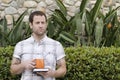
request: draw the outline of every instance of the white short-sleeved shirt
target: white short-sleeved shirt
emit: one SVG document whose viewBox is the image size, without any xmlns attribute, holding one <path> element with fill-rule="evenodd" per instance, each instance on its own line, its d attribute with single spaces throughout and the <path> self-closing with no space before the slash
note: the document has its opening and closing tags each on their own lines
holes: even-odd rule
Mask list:
<svg viewBox="0 0 120 80">
<path fill-rule="evenodd" d="M 31 36 L 31 37 L 18 43 L 17 44 L 15 47 L 13 57 L 20 59 L 22 61 L 26 60 L 30 60 L 34 59 L 34 55 L 42 55 L 45 61 L 45 66 L 49 66 L 52 70 L 55 70 L 56 68 L 56 61 L 64 57 L 65 57 L 65 55 L 64 50 L 62 46 L 59 42 L 47 37 L 46 35 L 42 40 L 41 39 L 39 43 L 34 40 L 33 36 Z M 42 76 L 38 75 L 31 70 L 25 70 L 22 74 L 21 80 L 55 80 L 55 78 L 49 77 L 51 78 L 46 78 L 44 79 Z"/>
</svg>

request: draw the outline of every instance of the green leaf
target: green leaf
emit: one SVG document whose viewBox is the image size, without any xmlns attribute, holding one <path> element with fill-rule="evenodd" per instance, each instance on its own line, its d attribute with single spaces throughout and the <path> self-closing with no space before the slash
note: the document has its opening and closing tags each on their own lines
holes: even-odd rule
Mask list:
<svg viewBox="0 0 120 80">
<path fill-rule="evenodd" d="M 92 26 L 90 13 L 86 10 L 85 17 L 84 15 L 85 21 L 85 25 L 86 35 L 90 36 L 92 33 Z"/>
<path fill-rule="evenodd" d="M 80 13 L 82 13 L 81 16 L 82 17 L 85 10 L 85 8 L 88 2 L 88 0 L 82 0 L 80 7 Z"/>
<path fill-rule="evenodd" d="M 96 47 L 100 46 L 101 40 L 102 42 L 103 29 L 104 26 L 102 18 L 100 18 L 97 22 L 95 29 L 95 46 L 98 46 Z"/>
<path fill-rule="evenodd" d="M 103 0 L 96 0 L 95 6 L 93 8 L 90 13 L 91 13 L 92 17 L 91 15 L 92 20 L 91 18 L 92 22 L 91 20 L 92 24 L 93 24 L 97 17 L 99 13 L 101 6 L 103 2 Z"/>
<path fill-rule="evenodd" d="M 61 37 L 65 40 L 71 43 L 75 43 L 75 41 L 76 41 L 74 36 L 69 33 L 65 32 L 61 32 L 63 33 L 60 33 L 60 37 Z"/>
<path fill-rule="evenodd" d="M 109 21 L 110 23 L 111 18 L 113 18 L 113 17 L 116 13 L 117 11 L 120 7 L 119 5 L 118 7 L 109 12 L 106 16 L 104 20 L 105 22 L 106 25 Z"/>
<path fill-rule="evenodd" d="M 62 26 L 65 26 L 63 25 L 67 24 L 68 20 L 67 22 L 67 19 L 61 11 L 56 9 L 54 13 L 53 14 L 54 19 Z"/>
<path fill-rule="evenodd" d="M 64 15 L 65 17 L 67 15 L 67 11 L 65 6 L 64 5 L 61 0 L 56 0 L 57 5 L 59 6 L 60 10 Z"/>
<path fill-rule="evenodd" d="M 84 31 L 83 32 L 82 19 L 81 20 L 80 15 L 78 15 L 76 21 L 76 25 L 77 29 L 76 29 L 78 41 L 77 39 L 77 46 L 80 46 L 81 44 L 81 42 L 80 42 L 82 34 Z"/>
<path fill-rule="evenodd" d="M 26 13 L 27 13 L 27 9 L 23 14 L 21 14 L 19 18 L 18 18 L 16 22 L 12 22 L 14 23 L 13 28 L 13 30 L 12 28 L 8 35 L 9 39 L 10 37 L 10 42 L 14 42 L 15 40 L 18 41 L 15 39 L 21 40 L 17 38 L 21 38 L 19 37 L 22 36 L 21 31 L 22 33 L 23 26 L 23 22 L 22 22 Z M 13 21 L 14 21 L 14 20 L 13 19 Z"/>
<path fill-rule="evenodd" d="M 48 21 L 48 25 L 47 30 L 48 30 L 47 34 L 49 37 L 53 37 L 55 32 L 55 28 L 56 29 L 53 22 L 52 18 L 49 18 Z"/>
<path fill-rule="evenodd" d="M 81 35 L 82 31 L 83 33 L 82 29 L 83 31 L 82 20 L 80 17 L 80 15 L 76 16 L 77 18 L 76 19 L 76 23 L 77 31 L 78 35 Z"/>
<path fill-rule="evenodd" d="M 0 24 L 3 26 L 1 28 L 2 32 L 7 32 L 8 27 L 7 26 L 7 21 L 5 17 L 2 19 L 1 18 Z"/>
</svg>

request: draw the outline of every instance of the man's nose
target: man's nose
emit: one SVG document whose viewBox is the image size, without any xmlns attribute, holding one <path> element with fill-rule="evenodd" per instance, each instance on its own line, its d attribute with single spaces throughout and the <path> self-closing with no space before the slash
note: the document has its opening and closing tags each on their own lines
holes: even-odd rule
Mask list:
<svg viewBox="0 0 120 80">
<path fill-rule="evenodd" d="M 42 23 L 39 23 L 39 27 L 42 27 Z"/>
</svg>

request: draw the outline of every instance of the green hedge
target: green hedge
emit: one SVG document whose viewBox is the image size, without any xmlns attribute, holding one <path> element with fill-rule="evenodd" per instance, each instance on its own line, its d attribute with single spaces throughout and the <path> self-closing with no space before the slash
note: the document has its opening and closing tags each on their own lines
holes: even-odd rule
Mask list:
<svg viewBox="0 0 120 80">
<path fill-rule="evenodd" d="M 0 80 L 19 80 L 19 76 L 20 78 L 19 74 L 18 76 L 15 76 L 11 75 L 10 70 L 10 66 L 12 58 L 12 54 L 14 49 L 13 47 L 9 47 L 3 48 L 4 47 L 0 48 Z"/>
<path fill-rule="evenodd" d="M 100 48 L 90 47 L 77 47 L 79 48 L 74 47 L 70 47 L 65 49 L 66 54 L 67 68 L 67 73 L 64 78 L 58 79 L 59 80 L 120 80 L 120 48 L 111 47 L 107 48 L 105 47 Z M 8 48 L 0 48 L 0 80 L 19 80 L 20 75 L 16 76 L 12 76 L 9 71 L 10 64 L 12 56 L 13 50 L 15 48 L 11 47 L 6 47 Z"/>
</svg>

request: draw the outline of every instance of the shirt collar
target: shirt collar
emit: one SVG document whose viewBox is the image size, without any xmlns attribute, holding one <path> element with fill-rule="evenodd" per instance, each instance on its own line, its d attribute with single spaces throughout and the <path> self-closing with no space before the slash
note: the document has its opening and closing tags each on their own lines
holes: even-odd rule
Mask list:
<svg viewBox="0 0 120 80">
<path fill-rule="evenodd" d="M 38 43 L 40 44 L 44 42 L 45 42 L 45 41 L 47 38 L 46 34 Z M 31 34 L 30 40 L 32 43 L 36 43 L 36 42 L 33 36 Z"/>
</svg>

